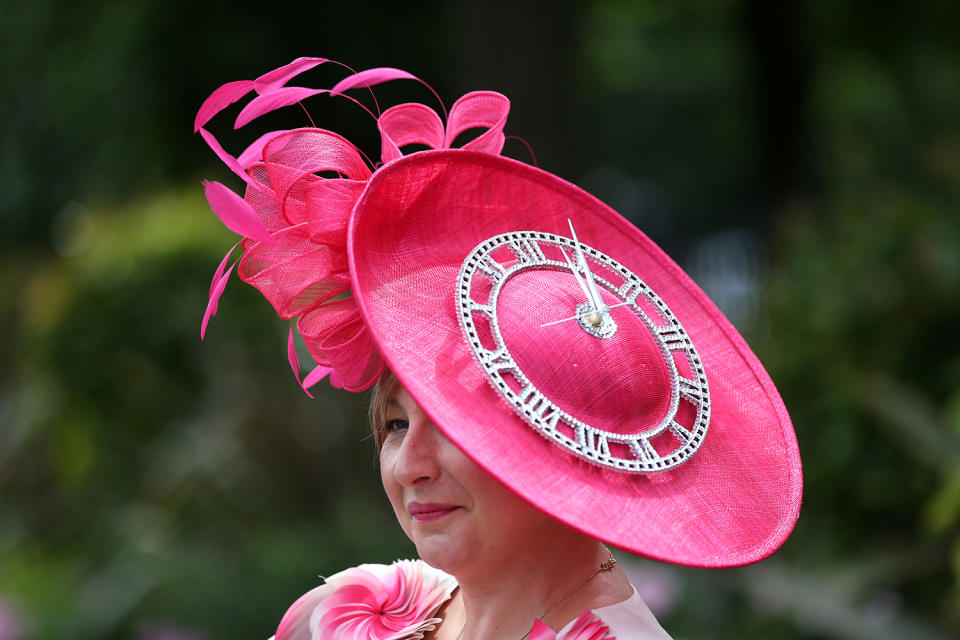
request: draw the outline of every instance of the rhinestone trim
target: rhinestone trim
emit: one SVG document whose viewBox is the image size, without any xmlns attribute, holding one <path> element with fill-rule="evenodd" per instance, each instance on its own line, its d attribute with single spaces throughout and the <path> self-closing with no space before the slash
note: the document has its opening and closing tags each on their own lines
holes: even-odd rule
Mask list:
<svg viewBox="0 0 960 640">
<path fill-rule="evenodd" d="M 543 248 L 551 246 L 572 251 L 576 246 L 572 239 L 542 232 L 517 231 L 491 237 L 478 245 L 465 259 L 458 274 L 456 293 L 458 317 L 464 336 L 491 384 L 517 414 L 542 435 L 577 456 L 601 467 L 628 473 L 647 473 L 668 470 L 688 461 L 703 443 L 710 421 L 710 399 L 708 381 L 698 353 L 685 329 L 663 300 L 636 275 L 618 262 L 593 248 L 580 243 L 585 256 L 618 281 L 611 282 L 594 272 L 596 285 L 622 301 L 622 306 L 643 322 L 656 340 L 670 374 L 670 402 L 665 418 L 657 425 L 639 434 L 619 434 L 594 427 L 565 412 L 535 387 L 516 363 L 506 346 L 500 330 L 496 312 L 499 295 L 505 283 L 516 274 L 533 269 L 547 269 L 570 272 L 569 264 L 547 257 Z M 680 425 L 675 419 L 681 398 L 696 407 L 696 418 L 691 426 Z M 495 348 L 489 350 L 480 342 L 474 314 L 481 314 L 489 324 Z M 485 300 L 471 298 L 472 283 L 476 277 L 486 278 L 492 286 Z M 594 328 L 582 316 L 582 303 L 575 312 L 581 327 L 601 339 L 614 335 L 602 335 L 606 323 Z M 491 254 L 507 246 L 517 260 L 511 264 L 501 264 Z M 693 379 L 678 375 L 674 354 L 685 359 Z M 644 301 L 656 314 L 652 319 L 637 301 Z M 504 375 L 511 376 L 520 390 L 515 392 Z M 628 452 L 626 456 L 611 450 L 611 443 L 619 443 L 615 450 Z M 664 436 L 677 446 L 664 446 Z M 651 441 L 657 439 L 658 449 Z"/>
</svg>

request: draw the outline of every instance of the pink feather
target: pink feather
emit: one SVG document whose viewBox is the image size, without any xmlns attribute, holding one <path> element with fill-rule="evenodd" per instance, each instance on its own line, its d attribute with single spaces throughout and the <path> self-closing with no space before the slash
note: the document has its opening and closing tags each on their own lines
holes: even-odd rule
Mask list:
<svg viewBox="0 0 960 640">
<path fill-rule="evenodd" d="M 351 89 L 358 88 L 367 88 L 385 82 L 398 79 L 410 79 L 422 82 L 423 81 L 409 73 L 400 69 L 385 67 L 373 68 L 350 75 L 339 82 L 330 90 L 330 94 L 334 96 Z"/>
<path fill-rule="evenodd" d="M 281 87 L 270 93 L 258 96 L 245 106 L 238 116 L 234 125 L 235 129 L 241 128 L 253 120 L 265 114 L 277 109 L 294 104 L 302 100 L 315 95 L 328 92 L 326 90 L 301 87 Z"/>
<path fill-rule="evenodd" d="M 268 231 L 259 218 L 251 205 L 238 195 L 219 182 L 211 181 L 204 181 L 205 195 L 213 211 L 227 228 L 246 237 L 268 244 L 274 244 L 275 242 Z"/>
<path fill-rule="evenodd" d="M 249 185 L 260 192 L 264 188 L 250 177 L 240 165 L 236 158 L 227 153 L 212 134 L 205 129 L 201 128 L 199 132 L 203 138 L 218 157 L 235 173 L 240 177 Z"/>
<path fill-rule="evenodd" d="M 329 374 L 330 374 L 332 380 L 333 368 L 329 367 L 318 365 L 304 378 L 301 385 L 305 391 L 319 382 Z"/>
<path fill-rule="evenodd" d="M 214 274 L 211 282 L 209 295 L 212 297 L 215 288 L 222 278 L 230 257 L 233 252 L 239 244 L 238 243 L 232 246 L 222 260 Z"/>
<path fill-rule="evenodd" d="M 220 278 L 215 287 L 211 290 L 210 295 L 201 326 L 201 340 L 204 339 L 206 329 L 210 320 L 217 313 L 218 302 L 224 291 L 227 283 L 234 267 L 232 265 L 229 270 Z"/>
<path fill-rule="evenodd" d="M 262 153 L 264 147 L 272 138 L 287 132 L 286 130 L 276 130 L 262 135 L 245 149 L 237 158 L 238 165 L 245 171 L 255 164 L 262 161 Z"/>
<path fill-rule="evenodd" d="M 240 80 L 226 83 L 214 91 L 202 104 L 196 116 L 194 126 L 195 133 L 202 127 L 215 115 L 227 106 L 242 98 L 254 88 L 254 81 L 246 80 Z"/>
<path fill-rule="evenodd" d="M 326 58 L 307 57 L 300 57 L 293 61 L 270 72 L 263 74 L 254 81 L 254 88 L 258 94 L 263 95 L 274 91 L 280 88 L 291 79 L 299 74 L 328 61 Z"/>
<path fill-rule="evenodd" d="M 288 361 L 295 376 L 302 389 L 309 397 L 314 398 L 309 391 L 305 381 L 301 382 L 300 375 L 299 359 L 297 355 L 294 336 L 293 323 L 291 323 L 288 338 L 287 351 Z M 316 368 L 311 374 L 316 373 Z"/>
<path fill-rule="evenodd" d="M 292 370 L 298 381 L 300 380 L 299 373 L 299 360 L 296 351 L 293 328 L 293 324 L 291 322 L 288 338 L 287 350 L 288 360 Z"/>
</svg>

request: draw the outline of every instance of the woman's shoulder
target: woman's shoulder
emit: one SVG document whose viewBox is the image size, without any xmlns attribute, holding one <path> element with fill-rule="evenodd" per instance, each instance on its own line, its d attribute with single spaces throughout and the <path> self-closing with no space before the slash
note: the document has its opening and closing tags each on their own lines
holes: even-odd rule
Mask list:
<svg viewBox="0 0 960 640">
<path fill-rule="evenodd" d="M 608 628 L 607 636 L 616 640 L 671 640 L 669 636 L 659 623 L 634 587 L 633 595 L 620 603 L 598 608 L 591 612 Z M 578 621 L 574 621 L 563 628 L 557 638 L 566 637 L 562 634 L 572 632 Z M 582 636 L 589 639 L 594 636 Z"/>
<path fill-rule="evenodd" d="M 453 577 L 418 560 L 399 560 L 391 564 L 361 564 L 328 577 L 324 582 L 297 599 L 282 618 L 273 640 L 356 640 L 360 638 L 374 640 L 397 639 L 414 640 L 435 629 L 441 620 L 436 614 L 458 586 Z M 538 621 L 529 635 L 529 640 L 670 640 L 635 589 L 633 595 L 623 602 L 585 612 L 557 633 Z"/>
<path fill-rule="evenodd" d="M 453 577 L 418 560 L 399 560 L 391 564 L 361 564 L 328 577 L 323 584 L 304 594 L 286 611 L 276 632 L 275 640 L 347 639 L 364 638 L 422 638 L 424 633 L 433 629 L 440 621 L 435 615 L 441 605 L 449 599 L 457 584 Z"/>
</svg>

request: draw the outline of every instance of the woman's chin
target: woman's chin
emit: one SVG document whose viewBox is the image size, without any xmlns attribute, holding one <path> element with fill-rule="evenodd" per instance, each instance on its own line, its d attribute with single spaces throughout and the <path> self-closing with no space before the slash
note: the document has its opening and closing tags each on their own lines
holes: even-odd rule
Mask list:
<svg viewBox="0 0 960 640">
<path fill-rule="evenodd" d="M 450 574 L 455 574 L 458 568 L 470 559 L 469 545 L 460 537 L 441 534 L 433 534 L 424 536 L 415 536 L 414 541 L 420 559 L 435 568 Z"/>
</svg>

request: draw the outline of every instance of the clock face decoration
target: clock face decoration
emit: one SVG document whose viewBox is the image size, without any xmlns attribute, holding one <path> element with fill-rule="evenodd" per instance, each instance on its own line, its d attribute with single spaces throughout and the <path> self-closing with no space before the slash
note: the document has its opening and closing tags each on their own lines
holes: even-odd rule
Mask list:
<svg viewBox="0 0 960 640">
<path fill-rule="evenodd" d="M 456 292 L 457 312 L 463 333 L 487 378 L 517 414 L 542 435 L 573 454 L 599 466 L 623 472 L 646 473 L 672 469 L 691 458 L 703 442 L 710 422 L 710 395 L 702 362 L 687 332 L 661 298 L 634 273 L 610 257 L 579 242 L 571 224 L 571 238 L 542 232 L 518 231 L 494 236 L 481 243 L 467 256 L 459 272 Z M 609 362 L 641 350 L 662 374 L 655 387 L 644 387 L 657 395 L 657 410 L 636 426 L 615 421 L 588 424 L 589 418 L 551 394 L 558 384 L 575 386 L 588 375 L 602 387 L 605 371 L 600 362 Z M 534 369 L 531 360 L 518 352 L 538 340 L 563 353 L 560 363 Z M 510 285 L 532 275 L 556 286 L 530 289 L 529 304 L 516 305 L 517 297 L 504 294 Z M 511 334 L 505 341 L 505 302 L 508 298 L 512 307 L 509 322 Z M 601 353 L 603 358 L 578 357 L 577 349 L 587 346 L 585 353 Z M 537 313 L 548 313 L 565 310 L 544 323 Z M 529 323 L 517 329 L 517 316 L 523 321 L 529 314 Z M 594 404 L 603 405 L 602 391 Z M 644 376 L 644 370 L 626 374 Z M 638 407 L 648 399 L 637 397 Z"/>
</svg>

